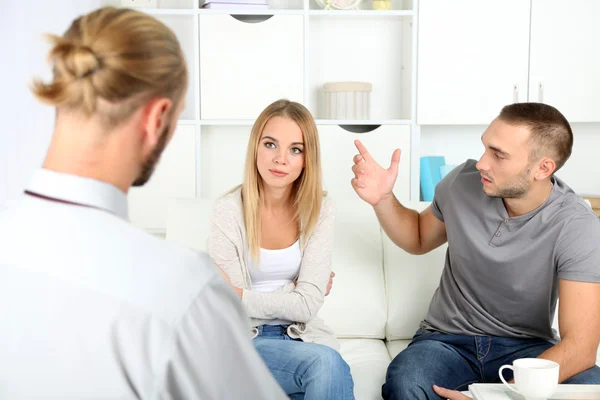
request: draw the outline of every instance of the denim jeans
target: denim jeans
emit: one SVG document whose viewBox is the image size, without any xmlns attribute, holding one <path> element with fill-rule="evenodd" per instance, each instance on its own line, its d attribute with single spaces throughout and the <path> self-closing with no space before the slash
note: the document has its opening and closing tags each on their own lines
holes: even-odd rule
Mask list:
<svg viewBox="0 0 600 400">
<path fill-rule="evenodd" d="M 498 371 L 503 364 L 512 364 L 513 360 L 520 358 L 535 358 L 554 344 L 540 339 L 516 339 L 491 336 L 471 336 L 455 335 L 419 330 L 407 348 L 396 356 L 388 368 L 385 383 L 382 388 L 383 399 L 441 399 L 433 391 L 432 384 L 455 390 L 467 390 L 470 383 L 500 383 Z M 577 384 L 600 384 L 600 368 L 595 366 L 569 379 L 562 383 Z M 504 370 L 504 377 L 508 380 L 513 378 L 511 370 Z"/>
<path fill-rule="evenodd" d="M 336 350 L 323 345 L 291 339 L 286 332 L 287 327 L 282 325 L 263 325 L 258 327 L 258 335 L 253 341 L 256 349 L 279 384 L 291 399 L 322 400 L 353 400 L 353 382 L 348 365 Z"/>
</svg>

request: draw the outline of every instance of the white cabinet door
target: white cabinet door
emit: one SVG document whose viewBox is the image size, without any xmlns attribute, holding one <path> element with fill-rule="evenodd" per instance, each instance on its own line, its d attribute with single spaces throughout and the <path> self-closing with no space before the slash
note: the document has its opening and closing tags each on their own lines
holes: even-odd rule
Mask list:
<svg viewBox="0 0 600 400">
<path fill-rule="evenodd" d="M 571 0 L 567 2 L 556 0 L 533 0 L 532 7 L 530 85 L 530 100 L 549 104 L 559 109 L 570 122 L 585 122 L 600 121 L 600 0 Z"/>
<path fill-rule="evenodd" d="M 304 74 L 303 51 L 303 15 L 275 15 L 265 21 L 254 23 L 241 21 L 227 14 L 219 15 L 200 15 L 200 27 L 201 119 L 256 119 L 262 110 L 272 102 L 281 98 L 303 102 L 303 80 Z"/>
<path fill-rule="evenodd" d="M 381 126 L 371 132 L 363 133 L 352 133 L 336 125 L 322 125 L 318 127 L 321 147 L 324 189 L 331 195 L 334 202 L 343 202 L 348 199 L 359 199 L 351 185 L 351 180 L 354 176 L 351 168 L 353 164 L 353 158 L 358 152 L 354 144 L 354 139 L 359 139 L 377 162 L 385 168 L 389 167 L 393 151 L 397 148 L 401 149 L 401 158 L 398 177 L 395 185 L 394 192 L 397 198 L 402 202 L 408 201 L 410 196 L 410 126 L 398 126 L 387 125 Z"/>
<path fill-rule="evenodd" d="M 487 124 L 496 117 L 503 106 L 510 103 L 527 101 L 527 91 L 530 2 L 526 0 L 423 0 L 419 2 L 418 29 L 417 120 L 418 124 Z"/>
<path fill-rule="evenodd" d="M 196 149 L 195 126 L 179 125 L 171 141 L 163 153 L 154 173 L 149 182 L 142 187 L 130 189 L 128 197 L 129 201 L 129 216 L 132 223 L 138 227 L 152 231 L 163 231 L 166 226 L 166 216 L 169 200 L 174 197 L 187 198 L 195 198 L 196 190 L 195 186 L 196 166 Z"/>
</svg>

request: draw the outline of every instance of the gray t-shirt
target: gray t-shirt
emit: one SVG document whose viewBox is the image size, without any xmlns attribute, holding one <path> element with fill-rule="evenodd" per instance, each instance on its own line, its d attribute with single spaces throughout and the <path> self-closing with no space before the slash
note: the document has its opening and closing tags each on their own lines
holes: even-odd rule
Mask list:
<svg viewBox="0 0 600 400">
<path fill-rule="evenodd" d="M 583 200 L 558 178 L 553 177 L 553 189 L 548 199 L 538 208 L 524 215 L 509 218 L 502 199 L 489 197 L 482 190 L 481 177 L 474 160 L 469 160 L 449 173 L 437 186 L 431 207 L 434 215 L 446 225 L 448 244 L 445 265 L 439 286 L 432 299 L 426 319 L 422 323 L 420 327 L 454 334 L 473 335 L 488 335 L 518 338 L 540 338 L 557 343 L 558 338 L 552 327 L 558 294 L 558 279 L 587 282 L 600 282 L 600 221 Z"/>
</svg>

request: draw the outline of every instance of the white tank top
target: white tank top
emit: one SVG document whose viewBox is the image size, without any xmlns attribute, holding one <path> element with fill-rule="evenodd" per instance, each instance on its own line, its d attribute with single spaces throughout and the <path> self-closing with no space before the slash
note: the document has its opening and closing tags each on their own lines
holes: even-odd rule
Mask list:
<svg viewBox="0 0 600 400">
<path fill-rule="evenodd" d="M 300 268 L 301 260 L 301 253 L 299 239 L 288 248 L 272 250 L 260 248 L 260 262 L 258 266 L 254 264 L 252 260 L 249 260 L 249 270 L 253 291 L 262 292 L 272 292 L 293 281 L 297 276 Z M 288 325 L 294 321 L 281 320 L 277 319 L 270 322 L 269 324 L 276 325 Z"/>
</svg>

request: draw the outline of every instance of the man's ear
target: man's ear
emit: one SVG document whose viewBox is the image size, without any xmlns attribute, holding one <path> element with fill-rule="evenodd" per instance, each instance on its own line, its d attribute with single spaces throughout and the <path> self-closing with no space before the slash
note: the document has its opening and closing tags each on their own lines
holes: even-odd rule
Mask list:
<svg viewBox="0 0 600 400">
<path fill-rule="evenodd" d="M 539 166 L 537 171 L 533 177 L 537 180 L 542 180 L 547 178 L 555 172 L 556 168 L 556 164 L 554 160 L 549 157 L 544 157 L 538 162 Z"/>
<path fill-rule="evenodd" d="M 153 149 L 158 142 L 161 135 L 164 134 L 168 134 L 164 128 L 168 125 L 173 103 L 170 99 L 162 97 L 149 100 L 144 108 L 143 115 L 142 124 L 144 132 L 144 148 Z"/>
</svg>

